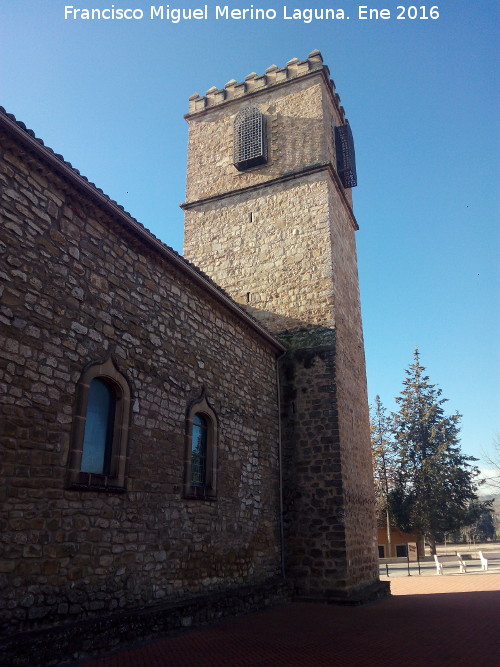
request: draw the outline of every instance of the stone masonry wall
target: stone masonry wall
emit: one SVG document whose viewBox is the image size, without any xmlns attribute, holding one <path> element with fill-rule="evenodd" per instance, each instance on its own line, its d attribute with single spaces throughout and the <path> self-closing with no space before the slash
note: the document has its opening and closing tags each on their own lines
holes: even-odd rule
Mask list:
<svg viewBox="0 0 500 667">
<path fill-rule="evenodd" d="M 331 284 L 332 274 L 331 245 L 323 241 L 329 237 L 328 199 L 329 195 L 328 186 L 323 171 L 294 181 L 269 185 L 265 191 L 245 192 L 226 199 L 208 202 L 186 211 L 184 255 L 200 266 L 237 301 L 271 330 L 277 332 L 312 325 L 332 325 L 334 321 L 334 308 Z M 296 202 L 305 202 L 299 209 Z"/>
<path fill-rule="evenodd" d="M 335 308 L 336 336 L 336 378 L 340 452 L 342 471 L 343 490 L 345 502 L 345 521 L 348 580 L 352 589 L 359 588 L 365 582 L 378 576 L 378 559 L 376 551 L 376 522 L 369 425 L 368 403 L 364 351 L 356 254 L 355 236 L 349 219 L 340 203 L 336 189 L 330 186 L 329 206 L 330 210 L 333 268 L 333 289 Z"/>
<path fill-rule="evenodd" d="M 286 544 L 286 573 L 295 581 L 298 595 L 317 598 L 334 598 L 345 588 L 347 580 L 347 563 L 344 518 L 344 502 L 335 389 L 335 347 L 334 332 L 328 330 L 307 332 L 307 340 L 305 333 L 285 336 L 291 348 L 281 363 L 282 414 L 284 449 L 284 509 Z"/>
<path fill-rule="evenodd" d="M 1 449 L 0 581 L 3 631 L 25 630 L 185 597 L 263 583 L 280 572 L 278 430 L 275 351 L 258 333 L 225 306 L 187 278 L 155 250 L 66 181 L 51 172 L 38 157 L 2 138 L 0 158 L 1 206 L 1 300 L 0 333 Z M 68 490 L 66 476 L 76 385 L 85 365 L 111 355 L 131 386 L 132 406 L 125 493 Z M 219 420 L 218 497 L 215 502 L 182 498 L 186 409 L 203 389 Z"/>
</svg>

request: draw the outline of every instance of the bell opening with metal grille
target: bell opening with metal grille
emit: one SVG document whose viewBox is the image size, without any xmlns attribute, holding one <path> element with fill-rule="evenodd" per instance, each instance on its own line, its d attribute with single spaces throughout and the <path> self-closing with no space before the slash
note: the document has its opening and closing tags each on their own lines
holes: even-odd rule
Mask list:
<svg viewBox="0 0 500 667">
<path fill-rule="evenodd" d="M 266 127 L 265 118 L 256 106 L 247 106 L 240 110 L 235 119 L 234 126 L 233 162 L 236 168 L 241 171 L 267 162 L 267 152 Z"/>
<path fill-rule="evenodd" d="M 355 157 L 354 144 L 352 132 L 349 124 L 345 124 L 334 128 L 335 132 L 336 159 L 337 163 L 337 172 L 344 188 L 351 188 L 357 186 L 357 179 Z"/>
</svg>

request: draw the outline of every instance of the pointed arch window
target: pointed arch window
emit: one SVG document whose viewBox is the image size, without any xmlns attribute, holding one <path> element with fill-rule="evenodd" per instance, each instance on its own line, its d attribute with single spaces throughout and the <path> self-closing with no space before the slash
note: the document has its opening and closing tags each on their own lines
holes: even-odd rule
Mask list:
<svg viewBox="0 0 500 667">
<path fill-rule="evenodd" d="M 130 388 L 126 379 L 119 371 L 112 359 L 108 358 L 105 362 L 92 364 L 85 369 L 77 385 L 76 406 L 72 429 L 70 454 L 68 464 L 68 483 L 70 488 L 85 490 L 99 490 L 119 492 L 125 490 L 125 477 L 130 411 Z"/>
<path fill-rule="evenodd" d="M 241 171 L 267 162 L 267 143 L 265 118 L 258 108 L 252 105 L 243 107 L 238 113 L 234 121 L 233 154 L 233 162 L 236 168 Z"/>
<path fill-rule="evenodd" d="M 210 406 L 203 391 L 202 395 L 189 406 L 186 421 L 186 448 L 184 490 L 184 496 L 188 498 L 197 498 L 211 500 L 216 499 L 217 465 L 217 443 L 218 433 L 217 418 L 215 413 Z"/>
</svg>

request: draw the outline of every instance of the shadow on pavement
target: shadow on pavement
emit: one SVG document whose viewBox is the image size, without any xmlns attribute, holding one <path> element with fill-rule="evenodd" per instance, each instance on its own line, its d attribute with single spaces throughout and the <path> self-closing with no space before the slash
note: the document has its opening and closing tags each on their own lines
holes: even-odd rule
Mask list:
<svg viewBox="0 0 500 667">
<path fill-rule="evenodd" d="M 329 666 L 344 665 L 353 667 L 380 665 L 387 667 L 398 665 L 421 667 L 473 665 L 479 667 L 497 667 L 500 663 L 500 594 L 499 590 L 453 591 L 453 587 L 474 586 L 474 581 L 482 581 L 482 588 L 489 586 L 485 578 L 467 577 L 467 582 L 454 576 L 408 582 L 400 580 L 396 586 L 403 590 L 390 598 L 362 607 L 347 607 L 317 604 L 297 603 L 234 620 L 214 627 L 159 641 L 87 663 L 88 667 L 130 667 L 143 666 L 190 667 L 195 664 L 199 667 Z M 488 581 L 495 587 L 500 578 L 495 576 Z M 431 592 L 433 580 L 442 592 Z"/>
</svg>

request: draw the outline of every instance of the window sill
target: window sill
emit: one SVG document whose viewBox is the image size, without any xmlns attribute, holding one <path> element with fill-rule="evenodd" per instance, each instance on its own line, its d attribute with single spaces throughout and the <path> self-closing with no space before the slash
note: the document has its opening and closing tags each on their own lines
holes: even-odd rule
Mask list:
<svg viewBox="0 0 500 667">
<path fill-rule="evenodd" d="M 91 473 L 80 472 L 73 476 L 69 481 L 68 488 L 72 490 L 87 491 L 94 491 L 110 493 L 124 493 L 126 490 L 123 482 L 117 478 Z"/>
<path fill-rule="evenodd" d="M 184 499 L 195 499 L 202 500 L 213 501 L 217 500 L 217 496 L 215 491 L 211 488 L 195 486 L 190 486 L 185 489 L 184 494 Z"/>
</svg>

